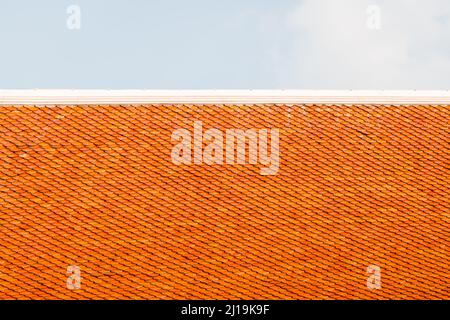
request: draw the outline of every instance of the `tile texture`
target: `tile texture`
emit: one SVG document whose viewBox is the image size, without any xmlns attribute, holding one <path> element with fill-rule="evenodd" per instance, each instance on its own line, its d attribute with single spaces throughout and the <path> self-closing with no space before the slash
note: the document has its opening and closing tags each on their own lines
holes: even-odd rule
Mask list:
<svg viewBox="0 0 450 320">
<path fill-rule="evenodd" d="M 435 105 L 396 106 L 386 105 L 151 105 L 116 106 L 79 105 L 75 106 L 0 106 L 0 298 L 27 299 L 173 299 L 450 299 L 450 227 L 450 107 Z M 280 129 L 280 168 L 277 175 L 261 176 L 259 165 L 174 165 L 171 160 L 171 132 L 179 127 L 191 130 L 195 120 L 203 121 L 203 128 Z M 382 289 L 368 290 L 366 267 L 375 264 L 382 269 Z M 66 269 L 70 264 L 81 268 L 81 290 L 68 290 Z"/>
</svg>

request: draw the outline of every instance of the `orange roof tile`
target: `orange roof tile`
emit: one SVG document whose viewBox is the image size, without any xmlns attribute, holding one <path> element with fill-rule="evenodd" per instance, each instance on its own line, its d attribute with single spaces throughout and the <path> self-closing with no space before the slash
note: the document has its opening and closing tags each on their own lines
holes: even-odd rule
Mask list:
<svg viewBox="0 0 450 320">
<path fill-rule="evenodd" d="M 322 299 L 449 299 L 450 265 L 449 245 L 450 233 L 450 107 L 442 105 L 265 105 L 133 105 L 1 106 L 0 114 L 0 298 L 27 299 L 117 299 Z M 257 165 L 206 164 L 176 165 L 171 161 L 171 133 L 178 128 L 192 129 L 194 121 L 202 121 L 204 129 L 255 128 L 278 128 L 280 136 L 280 167 L 276 175 L 261 175 Z M 367 286 L 367 268 L 370 264 L 381 267 L 382 288 L 370 290 Z M 81 273 L 81 288 L 76 290 L 67 289 L 67 266 L 79 266 Z"/>
</svg>

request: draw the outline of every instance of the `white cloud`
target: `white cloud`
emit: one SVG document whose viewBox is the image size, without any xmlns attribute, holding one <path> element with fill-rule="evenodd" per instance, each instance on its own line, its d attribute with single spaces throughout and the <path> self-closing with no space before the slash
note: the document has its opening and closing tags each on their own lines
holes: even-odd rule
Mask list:
<svg viewBox="0 0 450 320">
<path fill-rule="evenodd" d="M 308 88 L 360 89 L 450 89 L 450 2 L 445 0 L 392 0 L 376 1 L 354 0 L 304 0 L 288 17 L 289 26 L 296 31 L 296 58 L 295 79 L 297 87 Z M 369 5 L 378 5 L 381 11 L 381 30 L 372 30 L 367 27 L 368 14 L 366 10 Z"/>
</svg>

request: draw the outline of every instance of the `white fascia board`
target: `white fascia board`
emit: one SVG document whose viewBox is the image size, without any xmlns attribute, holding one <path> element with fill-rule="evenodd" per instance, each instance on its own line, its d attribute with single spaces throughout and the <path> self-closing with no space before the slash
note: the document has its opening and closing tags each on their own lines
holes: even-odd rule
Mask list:
<svg viewBox="0 0 450 320">
<path fill-rule="evenodd" d="M 422 91 L 418 90 L 404 91 L 383 91 L 347 90 L 70 90 L 60 89 L 52 90 L 32 89 L 30 90 L 0 90 L 0 105 L 65 105 L 88 104 L 373 104 L 377 105 L 384 104 L 396 105 L 419 104 L 439 104 L 450 105 L 450 90 L 434 91 Z"/>
</svg>

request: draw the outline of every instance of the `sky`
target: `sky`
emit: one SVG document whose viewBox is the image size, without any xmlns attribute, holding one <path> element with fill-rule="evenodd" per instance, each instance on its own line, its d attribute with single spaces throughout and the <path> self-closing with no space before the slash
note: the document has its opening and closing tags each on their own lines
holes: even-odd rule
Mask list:
<svg viewBox="0 0 450 320">
<path fill-rule="evenodd" d="M 275 89 L 395 89 L 440 90 L 450 89 L 450 1 L 446 0 L 222 0 L 37 0 L 0 0 L 0 89 Z"/>
</svg>

